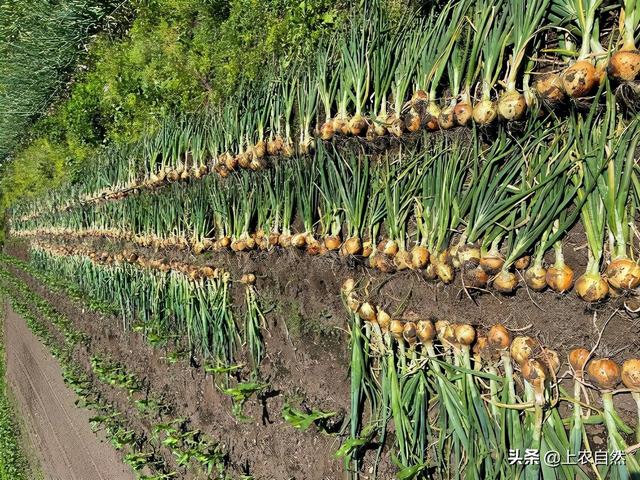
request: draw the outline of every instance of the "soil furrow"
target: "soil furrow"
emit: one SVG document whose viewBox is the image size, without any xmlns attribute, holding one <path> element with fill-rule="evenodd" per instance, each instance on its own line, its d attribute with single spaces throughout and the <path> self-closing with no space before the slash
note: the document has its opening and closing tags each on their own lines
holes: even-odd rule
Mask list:
<svg viewBox="0 0 640 480">
<path fill-rule="evenodd" d="M 91 430 L 89 423 L 90 413 L 79 408 L 74 403 L 75 397 L 64 383 L 59 365 L 27 327 L 23 319 L 9 308 L 6 319 L 7 364 L 7 374 L 29 427 L 32 442 L 37 445 L 41 463 L 45 478 L 55 480 L 87 479 L 122 480 L 135 478 L 128 467 L 124 465 L 116 451 L 99 439 Z"/>
</svg>

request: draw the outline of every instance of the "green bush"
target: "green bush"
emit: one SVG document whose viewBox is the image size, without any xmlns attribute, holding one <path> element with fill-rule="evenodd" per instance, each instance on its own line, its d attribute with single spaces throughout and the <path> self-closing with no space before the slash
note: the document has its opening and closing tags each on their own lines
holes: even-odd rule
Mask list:
<svg viewBox="0 0 640 480">
<path fill-rule="evenodd" d="M 170 113 L 196 111 L 213 102 L 222 101 L 246 80 L 257 79 L 266 66 L 277 63 L 287 66 L 294 60 L 311 54 L 319 39 L 332 33 L 346 16 L 345 4 L 323 0 L 138 0 L 131 4 L 135 11 L 134 19 L 130 21 L 128 12 L 115 11 L 109 18 L 109 22 L 127 24 L 125 34 L 114 35 L 115 26 L 96 36 L 66 93 L 30 129 L 31 142 L 14 154 L 16 143 L 0 137 L 0 160 L 10 152 L 16 159 L 10 167 L 5 166 L 1 184 L 2 203 L 5 207 L 19 197 L 41 191 L 82 170 L 96 149 L 110 142 L 128 142 L 136 139 Z M 66 79 L 60 70 L 52 70 L 46 88 L 29 83 L 26 87 L 33 98 L 42 98 L 44 91 L 51 93 Z M 12 11 L 13 18 L 21 18 L 35 27 L 31 44 L 53 27 L 46 22 L 46 28 L 37 23 L 43 19 Z M 10 115 L 0 114 L 0 126 L 15 119 Z M 18 95 L 16 83 L 3 87 Z M 19 1 L 2 7 L 17 10 Z M 38 55 L 33 51 L 30 65 L 37 61 Z M 78 7 L 81 1 L 67 3 Z"/>
</svg>

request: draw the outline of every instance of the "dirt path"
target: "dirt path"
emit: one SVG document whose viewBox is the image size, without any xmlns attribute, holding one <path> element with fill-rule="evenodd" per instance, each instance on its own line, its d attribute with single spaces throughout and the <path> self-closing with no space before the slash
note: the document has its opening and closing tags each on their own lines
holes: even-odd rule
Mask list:
<svg viewBox="0 0 640 480">
<path fill-rule="evenodd" d="M 39 457 L 41 469 L 46 479 L 57 480 L 127 480 L 135 478 L 129 468 L 124 464 L 115 450 L 92 432 L 89 423 L 91 412 L 74 406 L 75 395 L 64 383 L 58 363 L 28 328 L 23 319 L 8 307 L 6 317 L 5 333 L 7 357 L 7 375 L 9 384 L 15 396 L 31 442 Z"/>
</svg>

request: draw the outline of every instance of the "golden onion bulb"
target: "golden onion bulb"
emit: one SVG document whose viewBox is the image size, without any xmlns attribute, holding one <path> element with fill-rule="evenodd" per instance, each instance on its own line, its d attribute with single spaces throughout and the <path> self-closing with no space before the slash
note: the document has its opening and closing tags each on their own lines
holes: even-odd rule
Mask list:
<svg viewBox="0 0 640 480">
<path fill-rule="evenodd" d="M 527 269 L 524 275 L 525 282 L 529 288 L 535 291 L 540 291 L 544 290 L 547 286 L 546 279 L 547 270 L 541 265 L 533 265 L 531 268 Z"/>
<path fill-rule="evenodd" d="M 499 252 L 495 251 L 489 251 L 481 257 L 480 261 L 480 265 L 489 275 L 494 275 L 501 271 L 504 264 L 504 258 Z"/>
<path fill-rule="evenodd" d="M 511 336 L 509 331 L 501 324 L 495 324 L 490 329 L 487 337 L 490 346 L 498 350 L 504 350 L 510 347 L 511 343 Z"/>
<path fill-rule="evenodd" d="M 622 257 L 613 260 L 608 266 L 606 272 L 607 279 L 610 285 L 617 289 L 632 289 L 637 287 L 640 283 L 640 266 L 632 260 L 628 258 Z"/>
<path fill-rule="evenodd" d="M 378 307 L 377 312 L 377 319 L 378 323 L 383 331 L 388 331 L 390 327 L 391 323 L 391 318 L 389 314 L 384 310 Z"/>
<path fill-rule="evenodd" d="M 566 96 L 562 79 L 560 75 L 553 73 L 546 73 L 537 80 L 534 86 L 536 93 L 545 101 L 553 105 L 559 104 L 563 102 Z"/>
<path fill-rule="evenodd" d="M 569 362 L 574 371 L 580 374 L 583 371 L 590 356 L 590 352 L 584 348 L 575 348 L 570 351 L 568 356 Z"/>
<path fill-rule="evenodd" d="M 360 307 L 358 311 L 358 315 L 364 320 L 370 322 L 376 322 L 377 318 L 376 312 L 372 305 L 368 302 L 365 302 L 360 305 Z"/>
<path fill-rule="evenodd" d="M 344 250 L 347 255 L 357 255 L 362 249 L 362 245 L 361 240 L 358 236 L 354 236 L 349 238 L 344 242 L 343 246 Z"/>
<path fill-rule="evenodd" d="M 412 249 L 411 254 L 411 264 L 412 268 L 416 269 L 420 269 L 425 268 L 429 260 L 429 252 L 426 247 L 421 245 L 417 245 Z"/>
<path fill-rule="evenodd" d="M 499 98 L 497 106 L 499 114 L 502 118 L 508 121 L 513 121 L 522 119 L 526 112 L 527 106 L 525 97 L 522 93 L 515 91 L 507 92 Z"/>
<path fill-rule="evenodd" d="M 404 331 L 404 325 L 402 321 L 398 320 L 391 320 L 389 328 L 389 330 L 394 338 L 399 341 L 403 340 L 404 336 L 403 337 Z"/>
<path fill-rule="evenodd" d="M 589 94 L 599 83 L 600 79 L 600 75 L 593 63 L 587 60 L 580 60 L 569 67 L 563 72 L 562 77 L 563 87 L 567 94 L 575 98 L 583 97 Z"/>
<path fill-rule="evenodd" d="M 640 359 L 628 359 L 623 363 L 621 371 L 621 377 L 625 387 L 635 392 L 640 392 Z"/>
<path fill-rule="evenodd" d="M 640 52 L 636 49 L 621 49 L 613 54 L 610 59 L 607 68 L 607 72 L 609 76 L 619 82 L 630 82 L 636 79 L 640 70 Z"/>
<path fill-rule="evenodd" d="M 604 299 L 609 294 L 609 287 L 606 281 L 601 277 L 599 273 L 592 273 L 588 272 L 576 279 L 575 287 L 575 291 L 580 298 L 588 302 L 596 302 Z"/>
<path fill-rule="evenodd" d="M 462 345 L 466 346 L 470 346 L 474 341 L 476 336 L 476 332 L 473 326 L 466 324 L 457 324 L 454 329 L 454 335 L 457 342 Z"/>
<path fill-rule="evenodd" d="M 454 115 L 456 123 L 461 126 L 465 126 L 469 124 L 473 116 L 473 106 L 466 102 L 462 102 L 457 104 L 454 108 Z"/>
<path fill-rule="evenodd" d="M 495 104 L 496 103 L 488 99 L 485 99 L 476 104 L 473 108 L 472 114 L 474 122 L 480 125 L 488 125 L 494 122 L 497 117 L 497 109 Z"/>
<path fill-rule="evenodd" d="M 428 320 L 421 320 L 417 322 L 416 327 L 417 335 L 421 342 L 428 343 L 432 341 L 435 337 L 436 333 L 435 328 L 432 322 Z"/>
<path fill-rule="evenodd" d="M 417 340 L 417 334 L 416 323 L 409 321 L 404 324 L 403 333 L 403 337 L 410 345 L 414 345 Z"/>
<path fill-rule="evenodd" d="M 619 383 L 621 375 L 620 367 L 612 360 L 607 358 L 593 359 L 589 364 L 587 370 L 589 374 L 601 389 L 612 389 Z"/>
<path fill-rule="evenodd" d="M 495 278 L 493 281 L 493 287 L 498 291 L 502 293 L 507 294 L 513 293 L 518 285 L 518 280 L 517 276 L 513 273 L 505 270 L 502 270 Z"/>
<path fill-rule="evenodd" d="M 535 348 L 537 348 L 538 344 L 533 338 L 526 336 L 518 336 L 512 341 L 510 351 L 512 357 L 520 366 L 527 360 L 533 357 Z"/>
<path fill-rule="evenodd" d="M 548 286 L 558 293 L 563 293 L 570 290 L 572 288 L 574 275 L 573 271 L 568 265 L 564 264 L 560 269 L 555 266 L 550 267 L 547 271 L 545 279 Z"/>
</svg>

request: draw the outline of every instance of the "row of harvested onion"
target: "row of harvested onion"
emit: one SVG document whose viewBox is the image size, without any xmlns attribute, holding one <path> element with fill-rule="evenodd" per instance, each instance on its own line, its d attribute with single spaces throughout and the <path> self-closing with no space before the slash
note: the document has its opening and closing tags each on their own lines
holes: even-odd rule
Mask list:
<svg viewBox="0 0 640 480">
<path fill-rule="evenodd" d="M 34 242 L 33 246 L 55 256 L 84 256 L 90 259 L 93 263 L 103 265 L 115 265 L 127 263 L 145 269 L 155 270 L 166 273 L 171 272 L 179 272 L 192 280 L 226 278 L 230 278 L 230 273 L 224 269 L 208 265 L 201 266 L 177 260 L 170 260 L 165 257 L 154 258 L 139 252 L 125 249 L 119 252 L 95 251 L 85 246 L 55 245 L 39 242 Z M 248 285 L 254 285 L 256 281 L 255 273 L 248 272 L 241 275 L 239 282 Z"/>
<path fill-rule="evenodd" d="M 503 271 L 504 258 L 500 252 L 492 250 L 482 253 L 480 248 L 474 245 L 453 246 L 437 256 L 432 256 L 425 246 L 417 245 L 409 250 L 399 250 L 396 242 L 383 240 L 374 245 L 357 237 L 349 238 L 343 242 L 339 236 L 333 235 L 320 240 L 311 235 L 302 233 L 286 234 L 260 232 L 237 239 L 226 237 L 216 240 L 193 241 L 179 236 L 160 238 L 149 236 L 137 236 L 117 230 L 97 230 L 43 229 L 43 230 L 14 232 L 14 235 L 33 238 L 43 235 L 54 237 L 93 238 L 103 238 L 134 243 L 142 247 L 149 247 L 157 250 L 170 249 L 191 250 L 195 255 L 210 251 L 223 251 L 246 252 L 257 249 L 268 250 L 276 247 L 293 248 L 303 251 L 310 255 L 323 255 L 334 251 L 342 256 L 356 256 L 364 260 L 366 265 L 385 273 L 407 270 L 420 271 L 426 280 L 439 280 L 446 284 L 452 283 L 459 271 L 463 287 L 473 290 L 490 287 L 503 294 L 511 294 L 523 283 L 531 290 L 540 292 L 548 288 L 557 293 L 565 293 L 574 288 L 580 298 L 589 301 L 594 287 L 588 275 L 581 275 L 576 280 L 574 271 L 561 257 L 547 267 L 537 263 L 531 264 L 531 257 L 527 255 L 520 258 L 514 263 L 514 271 Z M 640 286 L 640 265 L 628 258 L 616 258 L 609 263 L 604 274 L 597 279 L 597 289 L 605 289 L 611 297 Z"/>
<path fill-rule="evenodd" d="M 371 376 L 380 375 L 385 356 L 397 357 L 386 369 L 399 367 L 403 385 L 413 385 L 412 376 L 421 371 L 434 370 L 433 390 L 438 397 L 438 415 L 434 417 L 463 415 L 466 399 L 481 396 L 482 401 L 467 418 L 453 418 L 445 423 L 466 425 L 467 435 L 478 435 L 477 441 L 482 441 L 487 427 L 498 425 L 498 432 L 507 439 L 502 448 L 529 448 L 540 451 L 542 436 L 552 435 L 557 448 L 564 447 L 569 454 L 592 449 L 583 426 L 601 424 L 608 434 L 608 449 L 627 453 L 621 470 L 640 474 L 640 468 L 631 448 L 617 430 L 631 431 L 616 413 L 613 402 L 614 395 L 630 393 L 638 404 L 637 442 L 640 442 L 640 359 L 628 359 L 621 366 L 609 358 L 591 358 L 594 353 L 583 348 L 572 349 L 568 355 L 569 375 L 574 381 L 574 397 L 561 391 L 559 373 L 562 362 L 558 353 L 528 336 L 514 336 L 503 324 L 495 324 L 482 335 L 476 327 L 468 324 L 426 319 L 410 311 L 401 318 L 394 318 L 384 308 L 374 305 L 362 297 L 355 281 L 349 278 L 341 287 L 341 294 L 348 309 L 364 323 L 352 322 L 351 328 L 360 328 L 369 345 L 363 352 L 369 360 L 363 363 L 371 369 Z M 405 402 L 392 415 L 395 423 L 415 422 L 415 418 L 402 418 L 411 412 L 420 411 L 420 406 L 414 404 L 414 398 L 391 390 L 380 397 Z M 478 454 L 474 446 L 476 440 L 460 443 L 468 459 Z M 593 413 L 598 411 L 589 390 L 596 390 L 603 405 L 599 421 Z M 571 418 L 564 419 L 559 416 L 564 410 L 559 407 L 562 402 L 570 404 L 573 410 Z M 441 376 L 452 374 L 451 385 L 443 387 Z M 533 433 L 522 446 L 522 428 Z M 464 435 L 454 428 L 451 432 L 441 431 L 442 436 Z M 575 472 L 561 472 L 560 478 L 575 478 Z M 525 478 L 541 478 L 536 470 Z M 429 430 L 437 436 L 440 424 Z M 560 434 L 557 428 L 564 424 L 567 430 Z M 429 440 L 433 445 L 444 439 L 433 438 Z M 384 388 L 384 378 L 374 383 Z M 476 420 L 483 428 L 473 429 Z M 597 472 L 598 466 L 593 463 L 589 466 Z M 458 407 L 448 408 L 450 400 Z M 420 449 L 427 448 L 422 444 L 412 447 Z M 615 390 L 622 381 L 623 388 Z M 449 363 L 453 368 L 442 368 Z M 467 381 L 460 380 L 463 373 Z M 395 340 L 396 348 L 389 342 Z M 404 441 L 398 444 L 402 450 Z"/>
</svg>

